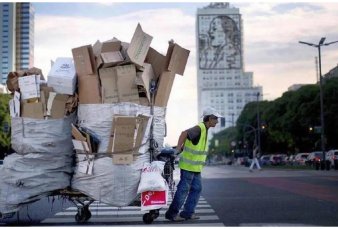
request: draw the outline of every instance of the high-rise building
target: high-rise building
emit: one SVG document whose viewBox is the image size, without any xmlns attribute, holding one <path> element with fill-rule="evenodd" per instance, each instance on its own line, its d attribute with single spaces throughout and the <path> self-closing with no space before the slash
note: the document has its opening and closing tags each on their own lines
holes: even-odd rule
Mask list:
<svg viewBox="0 0 338 229">
<path fill-rule="evenodd" d="M 0 3 L 0 27 L 1 31 L 0 40 L 0 61 L 1 79 L 1 83 L 5 84 L 7 78 L 8 72 L 26 69 L 33 67 L 34 63 L 34 9 L 31 3 L 27 2 L 23 3 L 17 3 L 13 2 L 11 3 Z"/>
<path fill-rule="evenodd" d="M 197 41 L 197 59 L 198 113 L 200 118 L 204 107 L 209 106 L 213 107 L 226 118 L 220 124 L 210 130 L 214 133 L 219 131 L 227 127 L 235 125 L 236 121 L 245 105 L 249 102 L 262 99 L 262 87 L 259 86 L 253 87 L 253 72 L 245 72 L 243 59 L 243 35 L 241 15 L 238 8 L 230 7 L 229 3 L 211 3 L 211 4 L 197 11 L 197 21 L 196 25 Z"/>
</svg>

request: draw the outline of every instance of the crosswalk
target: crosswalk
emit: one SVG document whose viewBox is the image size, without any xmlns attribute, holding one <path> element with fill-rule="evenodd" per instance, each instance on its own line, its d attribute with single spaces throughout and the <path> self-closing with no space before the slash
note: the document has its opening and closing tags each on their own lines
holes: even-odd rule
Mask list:
<svg viewBox="0 0 338 229">
<path fill-rule="evenodd" d="M 161 209 L 159 217 L 152 222 L 152 224 L 145 224 L 143 221 L 143 215 L 149 211 L 141 211 L 139 206 L 115 207 L 111 206 L 95 201 L 88 207 L 91 213 L 91 217 L 84 225 L 92 226 L 96 224 L 103 225 L 114 225 L 131 227 L 132 226 L 143 226 L 150 227 L 154 226 L 158 227 L 179 226 L 187 227 L 192 226 L 225 226 L 220 220 L 216 213 L 202 196 L 196 208 L 196 214 L 201 218 L 198 220 L 188 220 L 181 222 L 170 222 L 164 218 L 164 214 L 168 208 L 168 206 Z M 77 214 L 77 206 L 69 207 L 63 211 L 57 213 L 52 217 L 42 220 L 40 226 L 59 225 L 63 226 L 72 225 L 76 225 L 75 215 Z M 171 201 L 169 197 L 169 205 Z"/>
</svg>

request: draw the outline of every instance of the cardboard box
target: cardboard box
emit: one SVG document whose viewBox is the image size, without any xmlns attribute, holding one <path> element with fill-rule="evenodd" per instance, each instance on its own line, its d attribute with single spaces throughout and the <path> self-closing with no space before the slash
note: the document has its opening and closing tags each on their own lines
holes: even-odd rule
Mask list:
<svg viewBox="0 0 338 229">
<path fill-rule="evenodd" d="M 76 72 L 78 76 L 78 78 L 82 77 L 84 75 L 97 74 L 96 67 L 95 57 L 93 53 L 93 49 L 91 45 L 85 45 L 87 46 L 83 46 L 76 48 L 72 49 L 72 53 L 75 65 Z"/>
<path fill-rule="evenodd" d="M 143 72 L 138 72 L 137 75 L 136 80 L 136 84 L 140 87 L 144 88 L 147 97 L 150 102 L 151 97 L 150 92 L 150 82 L 155 78 L 153 69 L 151 64 L 146 63 L 145 62 L 143 66 L 144 68 Z"/>
<path fill-rule="evenodd" d="M 117 76 L 115 68 L 103 68 L 99 70 L 99 71 L 101 83 L 101 87 L 102 103 L 117 103 L 119 102 L 117 84 Z"/>
<path fill-rule="evenodd" d="M 97 75 L 82 75 L 82 76 L 78 78 L 78 83 L 79 103 L 82 104 L 101 104 L 100 83 Z"/>
<path fill-rule="evenodd" d="M 57 58 L 50 71 L 48 75 L 48 86 L 53 88 L 55 92 L 62 94 L 64 94 L 73 95 L 75 91 L 76 87 L 76 73 L 74 63 L 72 58 Z"/>
<path fill-rule="evenodd" d="M 140 66 L 144 65 L 143 64 L 152 40 L 152 36 L 149 35 L 143 32 L 141 27 L 140 24 L 138 24 L 131 41 L 127 51 L 127 53 L 131 61 L 136 64 Z"/>
<path fill-rule="evenodd" d="M 30 76 L 19 77 L 18 80 L 18 84 L 20 89 L 21 95 L 21 99 L 25 100 L 26 99 L 35 98 L 39 98 L 40 96 L 40 76 L 38 75 L 28 75 Z"/>
<path fill-rule="evenodd" d="M 172 72 L 181 75 L 183 75 L 187 62 L 189 55 L 190 51 L 183 48 L 176 44 L 170 42 L 169 45 L 167 52 L 166 59 L 167 57 L 167 69 Z"/>
<path fill-rule="evenodd" d="M 175 73 L 167 71 L 166 71 L 161 74 L 161 75 L 158 82 L 154 105 L 160 107 L 166 107 L 170 96 L 171 91 L 174 81 L 175 77 Z"/>
<path fill-rule="evenodd" d="M 118 92 L 119 102 L 128 102 L 135 103 L 139 104 L 139 96 L 137 86 L 135 80 L 136 82 L 136 70 L 135 65 L 126 65 L 122 66 L 119 66 L 115 67 L 117 76 L 117 86 Z"/>
<path fill-rule="evenodd" d="M 151 64 L 152 67 L 154 72 L 154 79 L 157 81 L 162 72 L 166 70 L 167 66 L 167 60 L 166 56 L 163 55 L 158 52 L 154 49 L 150 47 L 147 54 L 145 61 L 147 63 Z"/>
<path fill-rule="evenodd" d="M 93 52 L 96 57 L 97 57 L 102 53 L 107 52 L 111 52 L 120 51 L 121 49 L 121 41 L 120 41 L 116 38 L 114 38 L 112 39 L 101 43 L 98 39 L 96 42 L 93 46 Z"/>
<path fill-rule="evenodd" d="M 41 102 L 33 103 L 29 103 L 23 102 L 21 105 L 21 111 L 22 109 L 21 117 L 31 118 L 38 119 L 44 119 L 44 115 L 43 106 Z"/>
<path fill-rule="evenodd" d="M 120 51 L 117 51 L 113 52 L 105 52 L 100 54 L 97 59 L 97 67 L 100 68 L 104 68 L 111 67 L 123 62 L 124 60 L 124 59 Z"/>
</svg>

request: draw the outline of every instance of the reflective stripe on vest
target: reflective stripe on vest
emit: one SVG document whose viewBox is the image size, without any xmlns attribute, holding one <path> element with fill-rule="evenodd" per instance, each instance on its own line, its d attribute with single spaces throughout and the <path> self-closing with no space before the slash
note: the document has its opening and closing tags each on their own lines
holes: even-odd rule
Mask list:
<svg viewBox="0 0 338 229">
<path fill-rule="evenodd" d="M 197 172 L 201 172 L 202 169 L 205 164 L 207 153 L 205 150 L 206 146 L 207 134 L 207 130 L 204 123 L 200 123 L 199 126 L 201 129 L 201 133 L 200 138 L 198 144 L 194 145 L 190 140 L 186 139 L 184 144 L 184 148 L 181 154 L 179 165 L 180 169 L 183 169 L 188 171 Z"/>
</svg>

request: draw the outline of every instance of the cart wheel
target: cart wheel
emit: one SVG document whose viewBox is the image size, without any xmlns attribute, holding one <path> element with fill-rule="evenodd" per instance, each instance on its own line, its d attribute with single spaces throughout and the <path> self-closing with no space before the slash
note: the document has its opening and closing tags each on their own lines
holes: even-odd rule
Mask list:
<svg viewBox="0 0 338 229">
<path fill-rule="evenodd" d="M 154 219 L 153 220 L 152 214 L 148 213 L 145 213 L 143 216 L 143 222 L 146 224 L 151 224 L 152 223 Z"/>
<path fill-rule="evenodd" d="M 86 221 L 90 219 L 92 215 L 91 214 L 90 209 L 89 211 L 89 206 L 85 206 L 87 207 L 84 207 L 84 213 L 86 220 Z"/>
<path fill-rule="evenodd" d="M 75 215 L 75 219 L 77 223 L 82 223 L 86 222 L 87 218 L 86 220 L 86 215 L 84 214 L 80 214 L 79 212 Z"/>
<path fill-rule="evenodd" d="M 159 210 L 158 209 L 156 210 L 150 210 L 149 213 L 149 215 L 150 213 L 153 219 L 157 219 L 159 216 Z"/>
</svg>

